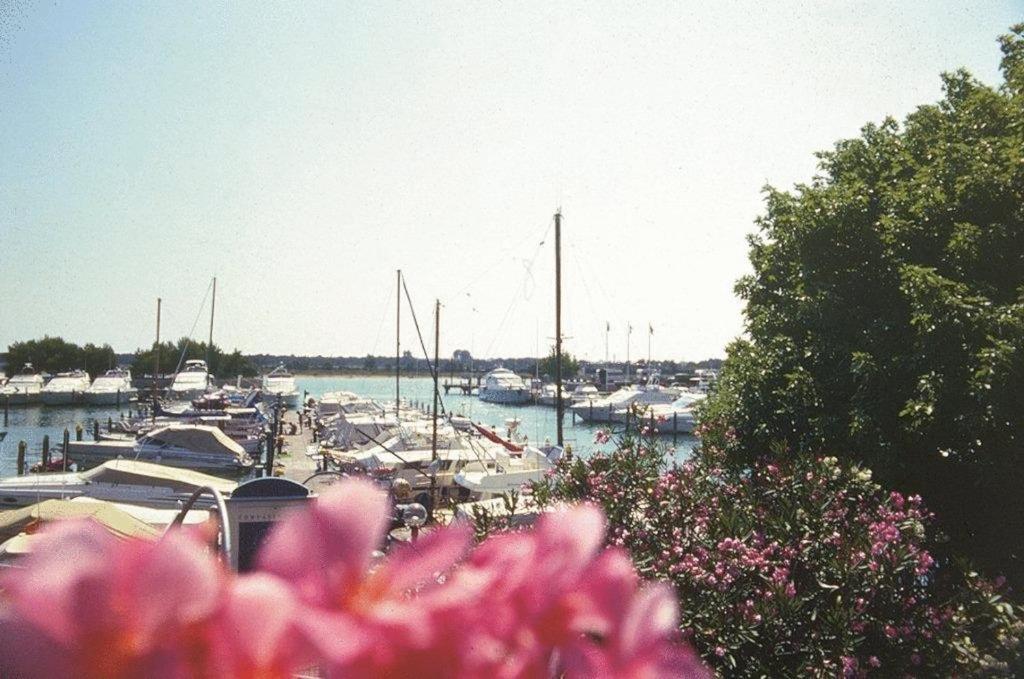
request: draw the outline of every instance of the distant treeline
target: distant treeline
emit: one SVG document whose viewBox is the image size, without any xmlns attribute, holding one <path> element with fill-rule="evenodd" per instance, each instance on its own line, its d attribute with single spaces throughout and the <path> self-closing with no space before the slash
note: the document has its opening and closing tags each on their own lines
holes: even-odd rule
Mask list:
<svg viewBox="0 0 1024 679">
<path fill-rule="evenodd" d="M 247 356 L 261 373 L 283 364 L 289 371 L 301 373 L 352 373 L 383 374 L 392 373 L 395 368 L 395 357 L 370 355 L 358 356 L 310 356 L 263 354 L 255 354 Z M 480 373 L 502 366 L 523 374 L 533 374 L 537 369 L 540 361 L 540 375 L 550 374 L 554 366 L 553 357 L 515 357 L 473 359 L 466 351 L 455 351 L 452 357 L 443 357 L 439 360 L 441 375 L 473 372 Z M 663 375 L 669 376 L 681 373 L 692 373 L 698 369 L 719 369 L 723 360 L 715 358 L 698 361 L 651 361 L 651 367 Z M 578 359 L 568 355 L 563 358 L 563 375 L 573 377 L 580 373 L 592 376 L 599 367 L 606 367 L 613 371 L 625 371 L 626 362 L 597 362 Z M 429 374 L 429 365 L 426 359 L 414 357 L 410 352 L 405 352 L 399 362 L 403 372 Z M 631 368 L 645 367 L 646 361 L 642 360 L 630 363 Z"/>
<path fill-rule="evenodd" d="M 91 343 L 81 346 L 58 337 L 43 336 L 43 338 L 15 342 L 9 345 L 6 357 L 6 370 L 10 375 L 21 370 L 24 365 L 30 363 L 36 370 L 53 374 L 83 368 L 93 377 L 119 365 L 127 365 L 136 376 L 154 373 L 156 344 L 148 349 L 139 349 L 133 354 L 117 354 L 109 344 L 98 346 Z M 181 338 L 176 343 L 164 342 L 160 344 L 160 372 L 164 374 L 173 373 L 180 362 L 191 359 L 207 359 L 213 374 L 226 379 L 239 375 L 252 376 L 257 374 L 255 364 L 238 350 L 227 353 L 215 344 L 207 356 L 207 343 Z"/>
<path fill-rule="evenodd" d="M 98 346 L 91 343 L 81 346 L 64 340 L 60 337 L 45 336 L 41 339 L 15 342 L 8 347 L 7 358 L 8 372 L 13 373 L 21 370 L 25 364 L 31 364 L 37 371 L 55 373 L 78 369 L 86 370 L 92 377 L 116 366 L 117 362 L 116 354 L 109 344 Z"/>
<path fill-rule="evenodd" d="M 209 360 L 210 371 L 220 379 L 228 380 L 238 375 L 250 377 L 267 372 L 280 365 L 296 373 L 344 373 L 389 374 L 395 370 L 395 356 L 314 356 L 263 354 L 244 355 L 236 349 L 229 353 L 214 344 L 208 357 L 206 343 L 181 338 L 176 342 L 161 342 L 159 372 L 170 375 L 185 359 Z M 31 362 L 37 370 L 53 373 L 82 368 L 94 376 L 119 365 L 128 366 L 136 377 L 152 374 L 156 368 L 155 345 L 126 354 L 116 354 L 109 344 L 79 346 L 57 337 L 16 342 L 9 346 L 6 358 L 6 373 L 12 374 Z M 458 350 L 450 357 L 440 359 L 441 375 L 485 372 L 500 366 L 525 374 L 553 375 L 555 361 L 552 354 L 545 357 L 515 357 L 475 359 L 466 350 Z M 625 372 L 626 362 L 592 362 L 564 354 L 563 359 L 563 375 L 568 379 L 579 375 L 592 376 L 598 368 L 606 368 L 613 372 Z M 652 361 L 650 367 L 664 376 L 691 374 L 698 369 L 719 369 L 722 359 L 707 359 L 700 361 Z M 429 362 L 406 351 L 400 360 L 402 372 L 429 374 Z M 632 370 L 647 367 L 645 359 L 630 364 Z"/>
</svg>

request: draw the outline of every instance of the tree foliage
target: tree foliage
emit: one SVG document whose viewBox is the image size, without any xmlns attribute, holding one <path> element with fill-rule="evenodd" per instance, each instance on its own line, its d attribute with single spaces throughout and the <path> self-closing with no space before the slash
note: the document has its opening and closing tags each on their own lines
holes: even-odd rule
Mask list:
<svg viewBox="0 0 1024 679">
<path fill-rule="evenodd" d="M 60 337 L 43 336 L 43 338 L 15 342 L 8 347 L 8 369 L 13 372 L 19 370 L 27 363 L 31 363 L 35 369 L 50 373 L 55 373 L 84 368 L 92 377 L 116 366 L 116 354 L 108 343 L 100 346 L 90 343 L 82 346 L 66 341 Z"/>
<path fill-rule="evenodd" d="M 186 337 L 181 337 L 176 343 L 164 342 L 160 343 L 160 374 L 172 374 L 181 361 L 182 366 L 186 360 L 197 359 L 208 360 L 210 372 L 220 379 L 228 380 L 238 375 L 253 376 L 257 373 L 250 360 L 237 349 L 228 354 L 214 343 L 208 358 L 207 353 L 207 344 L 203 342 L 196 342 Z M 147 350 L 137 349 L 132 364 L 132 372 L 139 375 L 153 373 L 156 366 L 155 357 L 156 343 Z"/>
<path fill-rule="evenodd" d="M 579 364 L 577 359 L 573 355 L 563 351 L 561 363 L 563 379 L 568 379 L 577 375 L 579 368 Z M 539 361 L 539 373 L 554 379 L 557 363 L 556 350 L 552 347 L 550 354 Z"/>
<path fill-rule="evenodd" d="M 724 415 L 739 434 L 731 459 L 746 465 L 777 441 L 793 450 L 865 462 L 892 487 L 923 494 L 959 547 L 994 568 L 1005 569 L 1024 582 L 1021 560 L 1024 534 L 1024 468 L 1021 464 L 1024 418 L 1019 392 L 1024 380 L 1024 27 L 1022 23 L 1002 38 L 1004 83 L 996 89 L 982 84 L 963 71 L 943 75 L 944 98 L 936 104 L 921 106 L 899 126 L 893 119 L 864 127 L 860 137 L 838 142 L 832 151 L 820 154 L 821 175 L 789 192 L 767 188 L 767 209 L 749 246 L 754 273 L 740 281 L 749 337 L 730 346 L 718 393 L 708 404 L 708 415 Z"/>
</svg>

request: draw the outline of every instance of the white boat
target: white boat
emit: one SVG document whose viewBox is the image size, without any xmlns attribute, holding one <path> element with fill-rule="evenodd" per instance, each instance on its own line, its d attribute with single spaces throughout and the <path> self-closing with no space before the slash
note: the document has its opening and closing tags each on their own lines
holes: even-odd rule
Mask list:
<svg viewBox="0 0 1024 679">
<path fill-rule="evenodd" d="M 227 497 L 237 484 L 231 481 L 189 470 L 129 459 L 114 459 L 88 471 L 17 476 L 0 479 L 0 508 L 23 507 L 48 499 L 71 499 L 82 497 L 159 508 L 176 508 L 200 487 L 211 486 Z M 213 500 L 205 499 L 201 506 Z"/>
<path fill-rule="evenodd" d="M 656 403 L 645 406 L 632 405 L 630 416 L 636 419 L 639 427 L 648 426 L 658 434 L 691 434 L 696 424 L 694 408 L 706 398 L 706 394 L 698 392 L 688 391 L 682 393 L 676 400 L 670 403 Z M 627 412 L 623 409 L 614 412 L 614 422 L 625 422 Z"/>
<path fill-rule="evenodd" d="M 478 390 L 478 396 L 482 401 L 503 404 L 523 404 L 529 402 L 532 398 L 532 391 L 522 378 L 506 368 L 497 368 L 487 374 Z"/>
<path fill-rule="evenodd" d="M 191 401 L 200 397 L 210 390 L 214 377 L 209 372 L 205 361 L 196 359 L 186 361 L 182 370 L 176 374 L 168 392 L 168 399 L 179 401 Z"/>
<path fill-rule="evenodd" d="M 155 462 L 165 465 L 197 470 L 220 475 L 240 475 L 249 471 L 254 463 L 252 457 L 238 444 L 217 427 L 203 425 L 174 424 L 148 432 L 136 441 L 118 440 L 104 440 L 93 442 L 76 441 L 69 444 L 69 459 L 82 467 L 91 467 L 110 459 L 123 458 Z"/>
<path fill-rule="evenodd" d="M 296 409 L 300 408 L 301 393 L 298 389 L 293 375 L 286 370 L 283 364 L 263 376 L 262 385 L 264 401 L 271 404 L 282 402 L 287 409 Z"/>
<path fill-rule="evenodd" d="M 0 388 L 0 399 L 11 404 L 30 404 L 40 402 L 41 398 L 40 394 L 45 384 L 44 378 L 36 373 L 32 365 L 28 363 L 24 367 L 21 372 L 9 378 L 6 384 Z"/>
<path fill-rule="evenodd" d="M 91 405 L 110 405 L 127 404 L 131 401 L 136 400 L 138 395 L 138 390 L 132 386 L 131 375 L 129 370 L 122 368 L 106 371 L 108 372 L 96 378 L 85 392 L 85 402 Z"/>
<path fill-rule="evenodd" d="M 547 472 L 552 469 L 564 451 L 558 447 L 551 447 L 546 452 L 532 446 L 525 446 L 520 453 L 498 449 L 492 450 L 490 459 L 477 458 L 466 463 L 454 478 L 455 483 L 469 491 L 473 496 L 485 499 L 497 497 L 519 491 L 530 483 L 542 481 Z"/>
<path fill-rule="evenodd" d="M 59 373 L 48 382 L 41 390 L 41 401 L 47 405 L 69 405 L 84 402 L 84 394 L 90 385 L 89 374 L 82 370 L 74 370 L 76 371 Z"/>
<path fill-rule="evenodd" d="M 537 404 L 548 406 L 557 406 L 557 392 L 556 385 L 552 384 L 545 384 L 542 388 L 536 399 Z M 564 407 L 568 407 L 571 403 L 571 393 L 563 387 L 562 394 Z"/>
<path fill-rule="evenodd" d="M 610 422 L 625 421 L 625 413 L 631 405 L 645 406 L 657 403 L 670 403 L 679 397 L 681 393 L 680 389 L 651 385 L 628 386 L 618 390 L 606 397 L 577 403 L 571 406 L 571 410 L 578 418 L 588 422 Z M 616 413 L 623 413 L 618 420 Z"/>
<path fill-rule="evenodd" d="M 600 393 L 595 385 L 588 383 L 581 383 L 575 387 L 571 395 L 571 399 L 573 403 L 585 403 L 600 398 Z"/>
</svg>

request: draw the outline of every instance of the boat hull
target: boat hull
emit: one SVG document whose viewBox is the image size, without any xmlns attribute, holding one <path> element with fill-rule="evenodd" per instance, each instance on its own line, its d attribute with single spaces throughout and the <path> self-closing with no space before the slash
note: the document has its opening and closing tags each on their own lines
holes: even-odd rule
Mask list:
<svg viewBox="0 0 1024 679">
<path fill-rule="evenodd" d="M 137 399 L 138 392 L 134 388 L 130 390 L 118 392 L 114 391 L 93 392 L 85 391 L 85 402 L 90 405 L 110 405 L 127 404 Z"/>
<path fill-rule="evenodd" d="M 168 448 L 152 449 L 126 441 L 99 441 L 97 442 L 70 442 L 69 447 L 69 458 L 83 468 L 87 469 L 112 459 L 122 458 L 139 460 L 171 466 L 196 470 L 223 477 L 237 477 L 248 473 L 253 467 L 252 459 L 243 461 L 223 455 L 203 453 L 180 449 Z"/>
<path fill-rule="evenodd" d="M 532 393 L 528 390 L 495 390 L 479 389 L 478 396 L 482 401 L 499 404 L 508 405 L 520 405 L 529 403 L 532 398 Z"/>
<path fill-rule="evenodd" d="M 191 401 L 196 400 L 208 393 L 207 389 L 202 387 L 194 388 L 177 389 L 172 386 L 167 393 L 167 399 L 171 401 L 192 403 Z"/>
<path fill-rule="evenodd" d="M 84 402 L 84 393 L 81 391 L 44 391 L 40 392 L 40 399 L 43 404 L 54 406 L 72 405 Z"/>
<path fill-rule="evenodd" d="M 13 391 L 11 392 L 4 392 L 0 393 L 0 403 L 6 403 L 10 405 L 29 405 L 41 403 L 40 391 Z"/>
</svg>

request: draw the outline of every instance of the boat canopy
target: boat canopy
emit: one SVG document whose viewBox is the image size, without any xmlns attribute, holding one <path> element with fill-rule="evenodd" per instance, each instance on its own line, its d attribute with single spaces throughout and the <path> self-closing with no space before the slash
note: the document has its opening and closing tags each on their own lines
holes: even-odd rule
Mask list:
<svg viewBox="0 0 1024 679">
<path fill-rule="evenodd" d="M 225 434 L 219 428 L 202 425 L 171 425 L 164 428 L 154 430 L 145 436 L 143 440 L 155 444 L 165 444 L 182 448 L 199 453 L 218 454 L 223 454 L 235 456 L 245 456 L 245 450 Z"/>
<path fill-rule="evenodd" d="M 67 500 L 50 499 L 21 509 L 7 511 L 0 514 L 0 542 L 9 539 L 23 532 L 36 532 L 44 523 L 75 518 L 88 518 L 94 520 L 116 536 L 124 538 L 131 537 L 140 537 L 155 538 L 159 536 L 159 531 L 142 521 L 115 507 L 110 503 L 101 501 L 84 503 Z"/>
<path fill-rule="evenodd" d="M 81 474 L 81 478 L 89 482 L 98 483 L 124 484 L 169 487 L 176 491 L 191 492 L 202 486 L 209 486 L 226 495 L 233 491 L 237 483 L 217 477 L 192 470 L 129 459 L 107 460 L 101 465 Z"/>
</svg>

